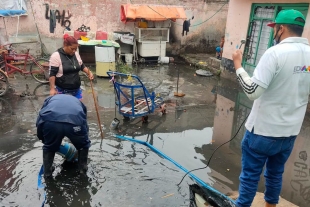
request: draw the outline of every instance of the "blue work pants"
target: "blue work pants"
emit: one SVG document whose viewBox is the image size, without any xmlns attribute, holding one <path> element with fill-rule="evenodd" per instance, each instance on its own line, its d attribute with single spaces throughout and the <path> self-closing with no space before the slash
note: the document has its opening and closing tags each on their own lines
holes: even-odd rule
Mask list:
<svg viewBox="0 0 310 207">
<path fill-rule="evenodd" d="M 68 137 L 77 150 L 90 148 L 90 143 L 91 143 L 88 136 L 88 127 L 86 124 L 82 126 L 78 126 L 68 123 L 45 121 L 40 127 L 41 132 L 42 130 L 43 140 L 42 139 L 44 145 L 42 150 L 46 151 L 50 151 L 54 152 L 58 151 L 59 148 L 61 144 L 62 140 L 65 136 Z"/>
<path fill-rule="evenodd" d="M 239 192 L 239 197 L 236 201 L 236 205 L 239 207 L 250 207 L 255 196 L 262 171 L 266 164 L 264 175 L 265 179 L 265 201 L 271 204 L 277 204 L 279 200 L 279 196 L 282 188 L 282 176 L 285 164 L 289 157 L 292 151 L 296 137 L 297 136 L 285 137 L 268 137 L 254 134 L 253 132 L 246 131 L 242 141 L 242 170 L 239 179 L 240 179 Z"/>
</svg>

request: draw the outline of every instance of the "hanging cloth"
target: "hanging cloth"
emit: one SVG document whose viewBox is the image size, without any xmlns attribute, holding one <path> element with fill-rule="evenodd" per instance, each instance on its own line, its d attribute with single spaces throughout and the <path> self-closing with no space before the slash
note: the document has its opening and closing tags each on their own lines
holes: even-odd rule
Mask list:
<svg viewBox="0 0 310 207">
<path fill-rule="evenodd" d="M 183 27 L 182 36 L 184 36 L 184 32 L 185 32 L 186 36 L 189 31 L 190 24 L 190 20 L 185 20 L 183 24 Z"/>
<path fill-rule="evenodd" d="M 56 17 L 55 10 L 50 10 L 50 33 L 54 33 L 54 31 L 56 27 Z"/>
</svg>

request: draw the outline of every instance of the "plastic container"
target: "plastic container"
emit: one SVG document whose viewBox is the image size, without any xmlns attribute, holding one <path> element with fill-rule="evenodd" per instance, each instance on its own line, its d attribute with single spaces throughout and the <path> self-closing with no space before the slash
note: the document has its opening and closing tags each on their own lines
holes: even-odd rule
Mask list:
<svg viewBox="0 0 310 207">
<path fill-rule="evenodd" d="M 78 151 L 76 149 L 73 144 L 65 142 L 63 142 L 60 146 L 58 151 L 56 153 L 58 154 L 67 160 L 67 161 L 72 162 L 76 162 L 77 160 L 77 155 Z"/>
<path fill-rule="evenodd" d="M 129 53 L 127 54 L 125 54 L 125 59 L 126 63 L 127 63 L 131 64 L 133 60 L 133 54 Z"/>
<path fill-rule="evenodd" d="M 96 65 L 96 73 L 97 77 L 108 77 L 107 72 L 110 71 L 115 71 L 116 69 L 116 67 L 115 62 L 98 62 L 97 60 Z"/>
<path fill-rule="evenodd" d="M 96 34 L 96 40 L 107 40 L 108 38 L 108 33 L 103 31 L 97 31 Z"/>
<path fill-rule="evenodd" d="M 95 60 L 98 62 L 107 62 L 105 63 L 115 62 L 115 48 L 113 47 L 107 47 L 99 46 L 95 46 Z"/>
<path fill-rule="evenodd" d="M 148 23 L 146 22 L 138 22 L 138 27 L 141 28 L 147 28 L 148 27 Z"/>
<path fill-rule="evenodd" d="M 168 57 L 159 57 L 158 59 L 158 63 L 164 64 L 168 64 L 170 60 L 170 58 Z"/>
<path fill-rule="evenodd" d="M 86 37 L 87 36 L 87 32 L 84 32 L 74 31 L 74 37 L 78 40 L 79 40 L 81 36 L 85 36 Z"/>
<path fill-rule="evenodd" d="M 111 129 L 116 129 L 118 126 L 120 122 L 120 120 L 116 118 L 115 117 L 110 126 Z"/>
</svg>

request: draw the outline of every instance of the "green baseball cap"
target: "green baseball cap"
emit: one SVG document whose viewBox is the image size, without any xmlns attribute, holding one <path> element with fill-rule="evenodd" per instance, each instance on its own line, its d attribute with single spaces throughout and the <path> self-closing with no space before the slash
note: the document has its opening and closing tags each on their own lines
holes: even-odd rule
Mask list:
<svg viewBox="0 0 310 207">
<path fill-rule="evenodd" d="M 306 23 L 295 20 L 298 18 L 302 18 L 305 22 L 305 18 L 304 15 L 300 12 L 296 10 L 292 9 L 288 9 L 290 10 L 283 10 L 279 12 L 276 18 L 275 22 L 267 24 L 267 26 L 272 27 L 273 27 L 277 24 L 289 24 L 298 25 L 304 27 L 305 24 Z"/>
</svg>

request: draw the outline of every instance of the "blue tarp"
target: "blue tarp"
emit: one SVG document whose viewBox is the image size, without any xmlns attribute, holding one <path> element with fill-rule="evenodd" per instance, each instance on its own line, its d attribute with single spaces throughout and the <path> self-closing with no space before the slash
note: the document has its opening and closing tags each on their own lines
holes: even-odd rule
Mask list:
<svg viewBox="0 0 310 207">
<path fill-rule="evenodd" d="M 0 16 L 4 17 L 13 16 L 18 16 L 25 15 L 26 13 L 26 11 L 24 10 L 0 10 Z"/>
<path fill-rule="evenodd" d="M 27 15 L 27 10 L 26 1 L 24 0 L 0 0 L 0 17 L 16 16 Z"/>
</svg>

